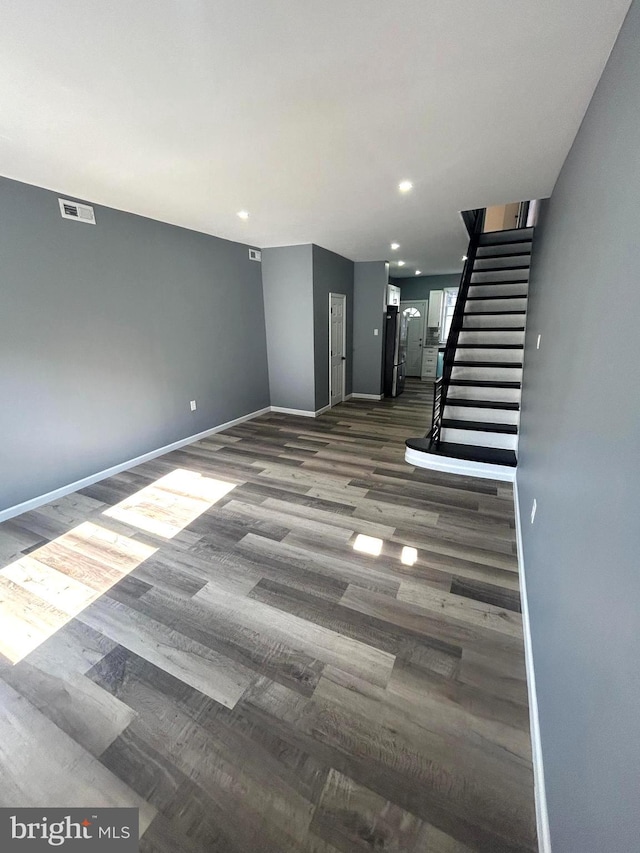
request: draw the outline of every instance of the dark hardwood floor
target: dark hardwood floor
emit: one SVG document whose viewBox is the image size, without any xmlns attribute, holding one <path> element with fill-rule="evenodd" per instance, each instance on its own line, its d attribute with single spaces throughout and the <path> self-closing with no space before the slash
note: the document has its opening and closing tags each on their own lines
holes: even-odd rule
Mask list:
<svg viewBox="0 0 640 853">
<path fill-rule="evenodd" d="M 143 851 L 194 853 L 409 851 L 413 853 L 511 852 L 536 850 L 531 756 L 511 485 L 414 469 L 404 463 L 404 438 L 426 431 L 432 390 L 414 379 L 397 401 L 344 403 L 315 420 L 276 414 L 264 416 L 137 467 L 0 525 L 0 806 L 139 806 Z"/>
</svg>

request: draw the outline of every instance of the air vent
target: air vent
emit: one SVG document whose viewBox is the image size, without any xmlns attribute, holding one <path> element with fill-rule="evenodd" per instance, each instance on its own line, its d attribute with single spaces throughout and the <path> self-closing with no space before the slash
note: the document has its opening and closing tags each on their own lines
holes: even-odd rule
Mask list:
<svg viewBox="0 0 640 853">
<path fill-rule="evenodd" d="M 254 261 L 261 262 L 261 251 L 257 249 L 249 249 L 249 259 Z"/>
<path fill-rule="evenodd" d="M 63 218 L 72 219 L 89 224 L 95 224 L 95 217 L 93 207 L 66 199 L 58 198 L 61 215 Z"/>
</svg>

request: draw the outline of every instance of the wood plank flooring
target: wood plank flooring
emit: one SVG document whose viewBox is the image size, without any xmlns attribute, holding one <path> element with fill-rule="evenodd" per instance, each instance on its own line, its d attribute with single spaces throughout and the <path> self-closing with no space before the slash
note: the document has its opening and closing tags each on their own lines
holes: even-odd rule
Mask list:
<svg viewBox="0 0 640 853">
<path fill-rule="evenodd" d="M 406 851 L 410 853 L 522 853 L 536 850 L 533 784 L 511 486 L 415 469 L 404 463 L 404 438 L 423 432 L 429 419 L 431 388 L 413 379 L 397 401 L 347 402 L 314 420 L 278 414 L 264 416 L 132 469 L 0 525 L 0 805 L 129 805 L 141 808 L 141 851 L 198 853 Z"/>
</svg>

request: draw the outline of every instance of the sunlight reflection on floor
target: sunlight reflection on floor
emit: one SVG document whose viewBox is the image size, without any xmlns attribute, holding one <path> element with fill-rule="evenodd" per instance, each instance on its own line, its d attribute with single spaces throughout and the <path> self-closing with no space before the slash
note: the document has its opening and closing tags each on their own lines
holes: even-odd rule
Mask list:
<svg viewBox="0 0 640 853">
<path fill-rule="evenodd" d="M 105 511 L 104 515 L 165 538 L 172 538 L 211 506 L 235 488 L 235 484 L 203 476 L 196 472 L 183 469 L 177 469 Z"/>
<path fill-rule="evenodd" d="M 156 552 L 156 548 L 87 520 L 27 555 L 21 557 L 0 570 L 0 653 L 15 664 L 31 652 L 110 588 Z M 235 484 L 203 476 L 195 471 L 177 469 L 102 513 L 133 529 L 169 539 L 173 537 L 234 488 Z"/>
</svg>

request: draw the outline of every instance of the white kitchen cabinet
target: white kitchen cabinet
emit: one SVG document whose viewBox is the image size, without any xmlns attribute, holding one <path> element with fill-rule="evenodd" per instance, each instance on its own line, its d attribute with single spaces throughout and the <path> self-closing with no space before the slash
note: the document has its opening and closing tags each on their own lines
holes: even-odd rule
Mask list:
<svg viewBox="0 0 640 853">
<path fill-rule="evenodd" d="M 439 330 L 441 321 L 444 292 L 443 290 L 432 290 L 429 294 L 429 300 L 427 326 L 431 329 L 435 327 Z"/>
</svg>

